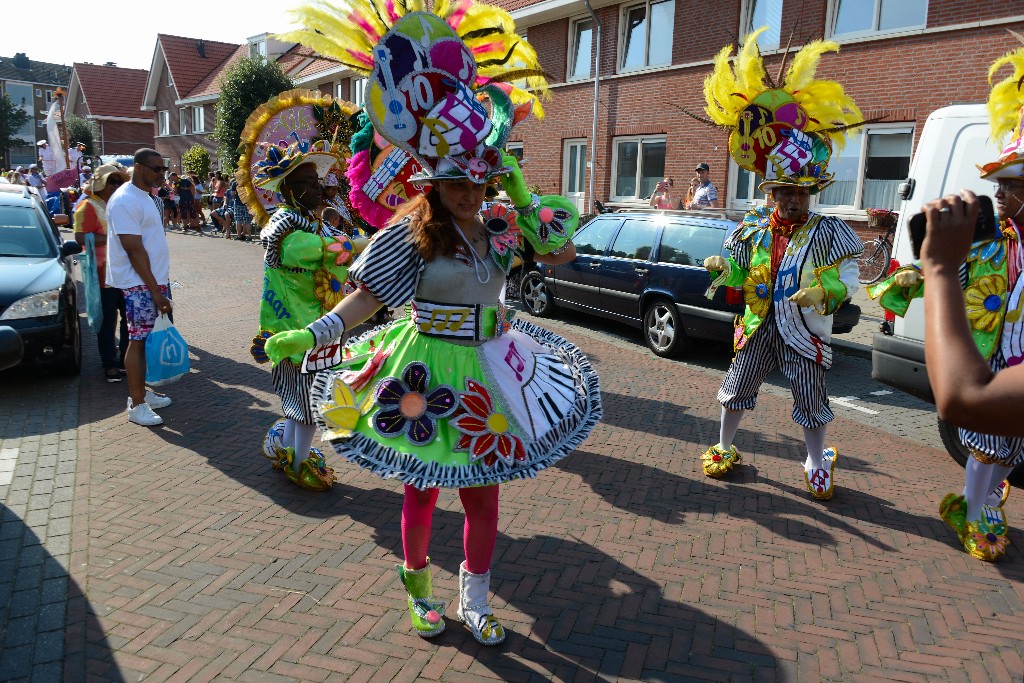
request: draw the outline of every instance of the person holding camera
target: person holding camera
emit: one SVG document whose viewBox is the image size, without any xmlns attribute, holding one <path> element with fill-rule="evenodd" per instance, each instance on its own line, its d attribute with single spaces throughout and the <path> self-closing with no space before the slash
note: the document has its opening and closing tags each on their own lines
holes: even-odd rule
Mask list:
<svg viewBox="0 0 1024 683">
<path fill-rule="evenodd" d="M 649 203 L 651 207 L 664 210 L 677 208 L 678 203 L 673 196 L 672 189 L 675 181 L 670 177 L 666 177 L 656 185 L 655 191 L 650 198 Z"/>
<path fill-rule="evenodd" d="M 1017 79 L 1011 75 L 993 87 L 988 103 L 993 140 L 1015 134 L 998 159 L 980 168 L 982 178 L 997 184 L 994 195 L 999 224 L 997 229 L 979 230 L 986 220 L 978 199 L 970 190 L 938 199 L 923 207 L 926 229 L 920 248 L 920 265 L 905 266 L 868 291 L 886 310 L 904 316 L 911 300 L 922 296 L 927 282 L 925 348 L 930 381 L 940 417 L 960 427 L 959 437 L 972 456 L 966 464 L 963 494 L 950 493 L 940 502 L 940 516 L 957 534 L 967 553 L 980 560 L 995 561 L 1001 557 L 1009 544 L 1006 519 L 1002 509 L 1010 490 L 1006 478 L 1014 466 L 1024 461 L 1024 429 L 1019 428 L 1020 373 L 1015 366 L 1024 361 L 1024 325 L 1021 320 L 1024 281 L 1021 277 L 1022 263 L 1021 231 L 1024 226 L 1024 143 L 1018 133 L 1024 96 L 1019 90 Z M 1024 47 L 995 61 L 990 74 L 1007 64 L 1024 69 Z"/>
</svg>

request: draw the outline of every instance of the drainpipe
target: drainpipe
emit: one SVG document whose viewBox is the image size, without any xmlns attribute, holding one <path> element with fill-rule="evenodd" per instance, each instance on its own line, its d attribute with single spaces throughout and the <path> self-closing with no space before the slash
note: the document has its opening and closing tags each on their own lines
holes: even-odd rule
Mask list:
<svg viewBox="0 0 1024 683">
<path fill-rule="evenodd" d="M 601 24 L 596 14 L 592 8 L 589 0 L 583 0 L 596 28 L 595 39 L 595 67 L 594 90 L 593 121 L 590 149 L 590 172 L 588 196 L 588 213 L 594 213 L 595 199 L 594 195 L 595 189 L 596 155 L 598 124 L 598 101 L 600 76 Z"/>
</svg>

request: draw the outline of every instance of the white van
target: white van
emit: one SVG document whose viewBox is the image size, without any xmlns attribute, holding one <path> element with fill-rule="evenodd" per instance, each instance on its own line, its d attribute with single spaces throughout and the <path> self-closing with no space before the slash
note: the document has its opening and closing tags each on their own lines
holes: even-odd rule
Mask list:
<svg viewBox="0 0 1024 683">
<path fill-rule="evenodd" d="M 896 233 L 894 257 L 900 264 L 912 263 L 913 257 L 907 225 L 911 216 L 920 212 L 922 205 L 932 200 L 967 188 L 978 194 L 992 196 L 995 190 L 994 183 L 980 178 L 977 167 L 999 158 L 1001 149 L 990 137 L 990 126 L 985 104 L 947 106 L 934 112 L 927 119 L 910 167 L 910 176 L 900 189 L 902 200 Z M 924 307 L 922 298 L 912 302 L 906 316 L 895 318 L 891 334 L 877 333 L 873 340 L 872 377 L 876 380 L 934 404 L 925 366 L 924 343 Z M 940 420 L 939 429 L 943 442 L 950 454 L 962 464 L 966 461 L 967 453 L 958 438 L 956 429 Z"/>
</svg>

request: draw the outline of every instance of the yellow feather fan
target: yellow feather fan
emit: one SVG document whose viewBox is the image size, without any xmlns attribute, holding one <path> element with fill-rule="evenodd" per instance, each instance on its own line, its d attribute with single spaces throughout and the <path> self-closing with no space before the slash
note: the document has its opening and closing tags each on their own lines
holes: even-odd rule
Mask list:
<svg viewBox="0 0 1024 683">
<path fill-rule="evenodd" d="M 539 118 L 543 117 L 543 110 L 537 98 L 547 94 L 547 81 L 534 48 L 523 38 L 515 33 L 514 21 L 508 13 L 500 8 L 471 0 L 435 0 L 432 11 L 447 22 L 468 47 L 477 62 L 477 80 L 473 87 L 480 87 L 489 82 L 512 82 L 514 87 L 510 96 L 515 105 L 533 100 L 533 114 Z M 417 11 L 429 11 L 422 0 L 341 0 L 336 6 L 321 0 L 314 0 L 290 12 L 302 28 L 277 36 L 282 41 L 300 43 L 360 74 L 369 75 L 373 68 L 372 49 L 392 26 L 406 14 Z"/>
<path fill-rule="evenodd" d="M 1024 94 L 1021 90 L 1021 83 L 1024 78 L 1024 47 L 1015 50 L 996 60 L 989 68 L 988 77 L 991 88 L 987 106 L 993 138 L 1002 144 L 1007 136 L 1011 134 L 1010 143 L 1021 137 L 1022 108 L 1024 104 Z M 996 74 L 1008 64 L 1014 71 L 1004 79 L 993 85 Z"/>
</svg>

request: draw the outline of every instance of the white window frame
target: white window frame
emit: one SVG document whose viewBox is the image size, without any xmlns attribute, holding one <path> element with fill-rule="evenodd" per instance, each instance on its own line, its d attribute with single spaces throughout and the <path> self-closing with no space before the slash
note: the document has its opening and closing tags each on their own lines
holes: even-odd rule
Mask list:
<svg viewBox="0 0 1024 683">
<path fill-rule="evenodd" d="M 342 86 L 345 81 L 338 81 L 333 83 L 333 95 L 334 99 L 338 100 L 342 100 L 347 99 L 342 96 Z"/>
<path fill-rule="evenodd" d="M 368 78 L 364 77 L 352 77 L 349 83 L 349 101 L 358 107 L 364 107 L 366 95 L 369 87 Z"/>
<path fill-rule="evenodd" d="M 864 175 L 866 171 L 867 146 L 867 134 L 886 130 L 889 134 L 910 134 L 912 143 L 909 158 L 913 159 L 913 141 L 915 130 L 914 124 L 909 122 L 882 124 L 873 124 L 862 127 L 855 130 L 863 136 L 857 170 L 858 185 L 854 195 L 854 203 L 845 205 L 824 205 L 819 202 L 820 195 L 812 195 L 811 207 L 821 207 L 831 215 L 858 220 L 865 220 L 864 209 L 858 207 L 862 202 L 864 191 Z"/>
<path fill-rule="evenodd" d="M 189 112 L 188 108 L 179 108 L 179 135 L 188 135 L 188 124 Z"/>
<path fill-rule="evenodd" d="M 874 17 L 871 29 L 855 32 L 839 34 L 835 34 L 835 24 L 838 18 L 839 7 L 842 0 L 827 0 L 826 13 L 826 39 L 834 39 L 840 41 L 849 40 L 873 36 L 895 34 L 907 31 L 916 31 L 927 27 L 928 13 L 928 0 L 925 0 L 924 19 L 921 24 L 912 25 L 883 30 L 878 30 L 881 8 L 881 0 L 874 0 Z"/>
<path fill-rule="evenodd" d="M 571 194 L 581 194 L 585 195 L 588 187 L 589 160 L 587 155 L 589 152 L 589 138 L 568 138 L 563 140 L 562 179 L 561 186 L 563 195 L 568 196 Z M 570 147 L 581 147 L 583 151 L 583 173 L 579 180 L 580 190 L 576 191 L 571 191 L 569 187 L 570 155 Z"/>
<path fill-rule="evenodd" d="M 515 156 L 512 151 L 517 149 L 520 153 L 519 158 L 521 162 L 524 152 L 524 142 L 510 142 L 506 144 L 505 150 L 507 154 Z"/>
<path fill-rule="evenodd" d="M 164 174 L 169 173 L 170 169 L 170 161 L 171 161 L 169 157 L 162 157 L 162 160 L 163 166 L 167 169 Z"/>
<path fill-rule="evenodd" d="M 42 89 L 38 88 L 34 89 L 35 97 L 42 97 Z"/>
<path fill-rule="evenodd" d="M 647 142 L 652 143 L 661 142 L 666 144 L 667 152 L 667 135 L 663 134 L 620 136 L 612 138 L 612 155 L 610 171 L 609 195 L 609 201 L 620 202 L 644 202 L 644 198 L 637 196 L 615 195 L 611 194 L 615 190 L 619 143 L 626 142 L 638 142 L 638 152 L 642 151 L 643 143 Z M 638 193 L 641 179 L 642 163 L 642 157 L 638 154 L 637 165 L 636 187 Z"/>
<path fill-rule="evenodd" d="M 753 29 L 759 28 L 756 26 L 752 26 L 753 12 L 755 6 L 758 0 L 742 0 L 741 23 L 739 34 L 739 40 L 741 40 Z M 781 48 L 782 29 L 780 16 L 780 41 L 773 44 L 759 44 L 759 48 L 762 53 L 775 51 Z M 784 0 L 779 0 L 784 5 Z"/>
<path fill-rule="evenodd" d="M 766 204 L 766 195 L 756 188 L 763 179 L 754 172 L 748 171 L 752 179 L 751 194 L 751 198 L 741 199 L 735 197 L 736 190 L 738 189 L 740 168 L 730 156 L 729 163 L 727 183 L 728 195 L 724 204 L 728 209 L 746 210 L 758 205 Z M 688 191 L 690 176 L 686 178 L 685 186 Z M 723 196 L 721 190 L 719 196 L 720 201 Z"/>
<path fill-rule="evenodd" d="M 674 21 L 676 0 L 672 0 L 673 6 L 672 23 L 673 27 L 670 48 L 669 61 L 665 63 L 653 64 L 647 63 L 647 56 L 650 46 L 651 13 L 650 8 L 652 4 L 658 4 L 663 1 L 670 0 L 644 0 L 643 2 L 625 3 L 620 6 L 618 43 L 617 48 L 617 66 L 616 73 L 630 73 L 666 67 L 672 65 L 671 47 L 674 43 Z M 626 69 L 623 63 L 626 55 L 625 51 L 626 35 L 628 28 L 626 21 L 629 11 L 645 4 L 647 11 L 647 34 L 644 39 L 645 63 L 641 66 Z"/>
<path fill-rule="evenodd" d="M 44 119 L 38 119 L 36 122 L 37 128 L 45 128 L 46 126 L 46 120 Z"/>
<path fill-rule="evenodd" d="M 200 105 L 198 106 L 193 106 L 191 113 L 192 133 L 202 133 L 206 132 L 205 127 L 205 114 L 204 107 Z"/>
<path fill-rule="evenodd" d="M 575 62 L 574 57 L 578 47 L 576 44 L 576 29 L 577 25 L 583 22 L 591 22 L 592 47 L 594 39 L 596 41 L 596 30 L 591 17 L 586 15 L 573 18 L 569 22 L 567 41 L 566 81 L 580 81 L 593 78 L 593 71 L 594 67 L 593 58 L 593 47 L 588 61 L 589 67 L 587 75 L 583 76 L 575 76 L 572 72 Z"/>
<path fill-rule="evenodd" d="M 53 91 L 48 89 L 45 93 L 46 101 L 47 105 L 51 104 L 52 103 L 53 95 Z"/>
<path fill-rule="evenodd" d="M 157 112 L 157 127 L 158 129 L 157 136 L 169 136 L 169 110 L 162 110 Z"/>
</svg>

